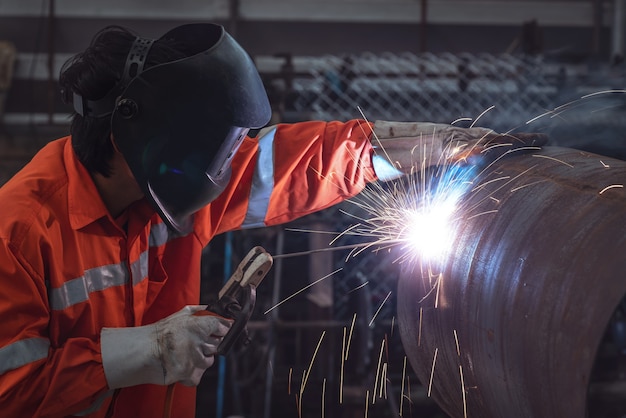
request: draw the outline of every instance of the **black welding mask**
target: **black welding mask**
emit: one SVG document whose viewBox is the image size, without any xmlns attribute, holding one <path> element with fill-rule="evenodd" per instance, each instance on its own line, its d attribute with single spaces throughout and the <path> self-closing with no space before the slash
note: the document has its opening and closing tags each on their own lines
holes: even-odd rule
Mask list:
<svg viewBox="0 0 626 418">
<path fill-rule="evenodd" d="M 115 144 L 123 155 L 143 191 L 168 226 L 181 233 L 189 232 L 193 222 L 193 213 L 218 197 L 224 190 L 230 179 L 232 159 L 250 128 L 262 128 L 270 119 L 271 111 L 267 95 L 259 75 L 250 57 L 222 26 L 211 24 L 189 24 L 172 29 L 161 38 L 171 39 L 184 50 L 187 56 L 178 60 L 154 66 L 142 71 L 142 66 L 152 41 L 138 38 L 131 49 L 125 73 L 135 73 L 115 101 L 112 117 L 112 132 Z"/>
</svg>

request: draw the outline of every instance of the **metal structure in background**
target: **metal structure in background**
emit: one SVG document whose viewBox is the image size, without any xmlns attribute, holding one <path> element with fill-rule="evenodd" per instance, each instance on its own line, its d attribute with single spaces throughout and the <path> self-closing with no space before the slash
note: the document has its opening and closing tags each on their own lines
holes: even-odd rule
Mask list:
<svg viewBox="0 0 626 418">
<path fill-rule="evenodd" d="M 16 55 L 16 50 L 13 43 L 6 41 L 0 41 L 0 128 L 3 128 L 4 106 L 7 92 L 11 86 L 13 78 L 14 66 Z"/>
<path fill-rule="evenodd" d="M 525 114 L 528 118 L 551 107 L 557 100 L 559 79 L 551 80 L 551 76 L 538 58 L 507 55 L 437 54 L 389 53 L 336 56 L 326 56 L 310 63 L 311 80 L 295 80 L 294 87 L 298 97 L 294 102 L 294 110 L 307 113 L 313 118 L 325 119 L 348 119 L 360 116 L 356 108 L 360 107 L 369 119 L 419 120 L 449 123 L 461 117 L 475 118 L 495 104 L 500 110 L 498 118 L 509 123 L 522 123 Z"/>
<path fill-rule="evenodd" d="M 568 62 L 555 57 L 503 54 L 433 54 L 429 53 L 368 54 L 314 57 L 290 57 L 283 83 L 278 77 L 268 84 L 269 93 L 281 100 L 277 108 L 283 109 L 283 119 L 287 121 L 305 119 L 344 120 L 362 117 L 361 112 L 369 120 L 416 120 L 446 123 L 456 122 L 460 127 L 474 123 L 501 131 L 542 131 L 552 134 L 553 144 L 568 147 L 572 137 L 561 132 L 575 126 L 578 133 L 581 129 L 593 136 L 598 130 L 603 130 L 601 142 L 612 141 L 605 136 L 607 125 L 614 133 L 626 127 L 626 94 L 602 94 L 585 98 L 586 107 L 581 107 L 580 99 L 592 93 L 626 89 L 626 63 L 612 65 L 591 61 Z M 538 115 L 557 109 L 551 116 L 536 119 Z M 626 145 L 626 139 L 618 135 L 620 145 Z M 565 113 L 561 106 L 568 108 Z"/>
<path fill-rule="evenodd" d="M 499 161 L 475 179 L 474 191 L 463 201 L 462 218 L 448 258 L 435 273 L 442 271 L 441 281 L 430 280 L 416 269 L 403 271 L 398 290 L 398 320 L 404 347 L 414 369 L 423 383 L 432 387 L 432 396 L 451 417 L 619 417 L 626 411 L 626 325 L 622 301 L 626 292 L 626 162 L 568 148 L 547 147 L 535 154 L 511 155 Z"/>
</svg>

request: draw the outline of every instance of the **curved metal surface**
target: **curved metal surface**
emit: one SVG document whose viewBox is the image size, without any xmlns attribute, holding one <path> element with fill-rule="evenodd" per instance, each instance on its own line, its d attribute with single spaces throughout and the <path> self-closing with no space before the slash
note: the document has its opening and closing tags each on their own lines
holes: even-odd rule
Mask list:
<svg viewBox="0 0 626 418">
<path fill-rule="evenodd" d="M 535 154 L 509 155 L 478 177 L 475 183 L 484 185 L 466 196 L 464 207 L 469 208 L 458 228 L 451 255 L 441 267 L 441 287 L 416 268 L 404 270 L 398 286 L 398 323 L 405 351 L 414 370 L 440 407 L 452 417 L 585 417 L 587 393 L 596 352 L 614 310 L 626 293 L 626 189 L 618 185 L 626 185 L 626 162 L 565 148 L 547 147 Z"/>
</svg>

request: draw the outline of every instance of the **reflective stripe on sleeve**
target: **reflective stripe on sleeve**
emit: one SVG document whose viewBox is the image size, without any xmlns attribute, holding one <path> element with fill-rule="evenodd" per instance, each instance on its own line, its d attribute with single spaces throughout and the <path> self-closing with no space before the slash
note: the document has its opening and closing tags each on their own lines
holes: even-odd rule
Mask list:
<svg viewBox="0 0 626 418">
<path fill-rule="evenodd" d="M 8 371 L 13 370 L 33 362 L 47 358 L 50 345 L 49 340 L 45 338 L 35 337 L 14 342 L 0 349 L 0 374 L 4 374 Z"/>
<path fill-rule="evenodd" d="M 247 213 L 241 228 L 252 228 L 265 226 L 264 221 L 268 210 L 269 202 L 274 186 L 274 153 L 273 151 L 276 128 L 274 127 L 260 137 L 258 147 L 258 154 L 257 161 L 252 181 L 252 185 L 250 193 Z"/>
</svg>

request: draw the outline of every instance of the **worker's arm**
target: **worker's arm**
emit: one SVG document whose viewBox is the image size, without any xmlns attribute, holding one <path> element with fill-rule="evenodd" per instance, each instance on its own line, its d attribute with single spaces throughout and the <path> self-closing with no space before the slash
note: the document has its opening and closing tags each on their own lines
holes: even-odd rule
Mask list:
<svg viewBox="0 0 626 418">
<path fill-rule="evenodd" d="M 104 328 L 100 334 L 68 338 L 62 336 L 50 337 L 51 321 L 51 309 L 46 280 L 33 265 L 42 265 L 41 260 L 26 257 L 3 238 L 0 242 L 0 315 L 2 322 L 0 329 L 0 409 L 2 416 L 15 417 L 68 416 L 99 408 L 101 402 L 111 397 L 114 389 L 146 383 L 165 385 L 175 382 L 191 385 L 197 384 L 205 369 L 212 364 L 214 355 L 231 322 L 215 316 L 197 316 L 192 314 L 206 307 L 187 307 L 168 317 L 151 325 L 123 328 Z M 40 238 L 41 252 L 45 252 L 45 240 Z M 67 328 L 65 332 L 70 336 L 74 330 Z"/>
<path fill-rule="evenodd" d="M 2 322 L 0 329 L 0 409 L 5 416 L 20 417 L 63 416 L 77 413 L 90 407 L 108 390 L 101 363 L 99 343 L 96 339 L 84 338 L 71 338 L 62 346 L 56 346 L 49 336 L 49 306 L 45 281 L 20 254 L 15 248 L 2 239 L 0 243 L 0 315 Z"/>
<path fill-rule="evenodd" d="M 153 324 L 137 327 L 103 328 L 101 334 L 102 361 L 109 388 L 115 389 L 143 384 L 168 385 L 179 382 L 188 386 L 198 385 L 205 370 L 212 365 L 220 343 L 232 324 L 231 320 L 207 313 L 206 306 L 186 306 L 181 310 Z"/>
<path fill-rule="evenodd" d="M 464 128 L 443 124 L 424 122 L 400 122 L 376 121 L 373 130 L 372 141 L 375 147 L 377 156 L 389 163 L 396 169 L 398 174 L 421 170 L 433 166 L 447 165 L 465 161 L 474 158 L 475 162 L 479 159 L 490 160 L 513 150 L 524 148 L 539 147 L 547 142 L 547 135 L 539 133 L 510 133 L 502 134 L 489 129 L 480 127 Z"/>
<path fill-rule="evenodd" d="M 281 124 L 262 129 L 256 139 L 245 141 L 233 162 L 233 176 L 229 187 L 210 207 L 210 221 L 218 232 L 240 228 L 281 224 L 331 206 L 360 193 L 367 183 L 377 179 L 388 180 L 425 165 L 446 164 L 503 144 L 509 148 L 515 137 L 498 135 L 491 130 L 480 128 L 465 129 L 443 124 L 421 123 L 377 122 L 373 124 L 362 120 L 353 120 L 344 123 L 315 121 L 290 124 Z M 200 217 L 206 216 L 207 212 L 202 211 Z"/>
<path fill-rule="evenodd" d="M 211 234 L 235 229 L 280 224 L 331 206 L 359 193 L 367 183 L 377 178 L 372 165 L 373 148 L 369 139 L 372 132 L 371 124 L 361 120 L 345 122 L 304 122 L 292 124 L 281 124 L 263 129 L 256 138 L 249 138 L 244 142 L 233 160 L 233 171 L 229 187 L 206 209 L 197 214 L 203 225 L 209 224 L 209 235 L 202 237 L 206 242 Z"/>
</svg>

